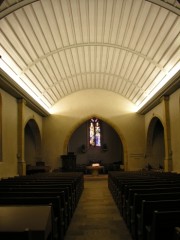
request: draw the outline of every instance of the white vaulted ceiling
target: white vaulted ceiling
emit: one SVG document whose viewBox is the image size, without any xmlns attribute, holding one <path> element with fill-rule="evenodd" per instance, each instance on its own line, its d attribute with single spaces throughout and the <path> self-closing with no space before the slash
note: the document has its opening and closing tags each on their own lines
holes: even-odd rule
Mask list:
<svg viewBox="0 0 180 240">
<path fill-rule="evenodd" d="M 1 45 L 1 68 L 22 86 L 40 103 L 49 110 L 62 98 L 74 92 L 86 89 L 102 89 L 117 93 L 130 101 L 139 108 L 149 100 L 151 96 L 167 82 L 169 78 L 179 71 L 180 67 L 179 59 L 180 53 L 179 49 L 180 43 L 179 31 L 180 27 L 180 3 L 176 0 L 168 0 L 164 1 L 158 0 L 147 1 L 143 0 L 43 0 L 39 1 L 31 0 L 3 0 L 0 7 Z"/>
</svg>

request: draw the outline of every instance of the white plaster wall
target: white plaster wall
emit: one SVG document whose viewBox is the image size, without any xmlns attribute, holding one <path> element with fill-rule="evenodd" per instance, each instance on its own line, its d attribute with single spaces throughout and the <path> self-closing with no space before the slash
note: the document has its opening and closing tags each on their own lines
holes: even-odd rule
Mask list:
<svg viewBox="0 0 180 240">
<path fill-rule="evenodd" d="M 146 114 L 145 115 L 145 131 L 146 137 L 147 139 L 148 128 L 151 121 L 153 117 L 155 117 L 159 118 L 162 124 L 164 125 L 164 116 L 163 105 L 164 104 L 160 103 L 158 105 Z"/>
<path fill-rule="evenodd" d="M 128 170 L 135 170 L 144 167 L 144 144 L 145 140 L 144 129 L 144 116 L 138 114 L 133 112 L 134 108 L 134 105 L 124 98 L 114 93 L 102 90 L 85 90 L 83 91 L 79 91 L 64 98 L 57 103 L 52 110 L 52 115 L 43 119 L 43 146 L 44 158 L 49 165 L 53 168 L 61 167 L 60 159 L 60 155 L 67 153 L 67 143 L 73 131 L 82 123 L 91 117 L 94 116 L 98 117 L 105 121 L 109 124 L 116 130 L 120 137 L 124 146 L 126 166 Z"/>
<path fill-rule="evenodd" d="M 13 97 L 9 94 L 1 89 L 0 88 L 0 92 L 2 97 L 2 156 L 3 158 L 1 162 L 0 160 L 0 178 L 2 178 L 14 176 L 18 175 L 18 171 L 17 164 L 18 161 L 17 156 L 17 137 L 18 115 L 18 107 L 16 98 Z M 34 119 L 38 125 L 41 135 L 42 137 L 42 117 L 32 110 L 26 106 L 25 105 L 24 118 L 24 127 L 29 119 Z"/>
<path fill-rule="evenodd" d="M 42 139 L 42 116 L 41 116 L 28 107 L 26 105 L 24 115 L 24 129 L 27 123 L 30 119 L 34 119 L 37 124 L 38 125 L 41 136 Z"/>
<path fill-rule="evenodd" d="M 170 121 L 171 139 L 172 152 L 173 166 L 173 171 L 176 171 L 180 173 L 180 89 L 178 89 L 175 93 L 171 95 L 169 100 L 170 112 Z"/>
<path fill-rule="evenodd" d="M 0 178 L 3 178 L 17 175 L 17 103 L 16 99 L 11 96 L 1 89 L 0 88 L 0 92 L 2 97 L 2 160 L 0 163 Z"/>
</svg>

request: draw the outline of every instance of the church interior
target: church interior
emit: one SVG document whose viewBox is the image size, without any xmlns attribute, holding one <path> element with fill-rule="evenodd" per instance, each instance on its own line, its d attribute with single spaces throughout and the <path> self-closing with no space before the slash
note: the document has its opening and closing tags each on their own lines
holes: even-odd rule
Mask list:
<svg viewBox="0 0 180 240">
<path fill-rule="evenodd" d="M 3 224 L 0 220 L 0 239 L 9 240 L 16 236 L 20 240 L 87 240 L 92 239 L 117 240 L 180 240 L 180 66 L 180 0 L 0 0 L 0 37 L 1 41 L 0 52 L 0 219 L 4 218 Z"/>
</svg>

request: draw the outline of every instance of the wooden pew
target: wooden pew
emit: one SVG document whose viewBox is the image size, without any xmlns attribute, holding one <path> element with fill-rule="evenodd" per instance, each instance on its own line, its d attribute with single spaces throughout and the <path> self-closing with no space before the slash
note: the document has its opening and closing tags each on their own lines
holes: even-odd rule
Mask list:
<svg viewBox="0 0 180 240">
<path fill-rule="evenodd" d="M 167 193 L 163 192 L 165 193 L 155 193 L 143 194 L 137 193 L 134 195 L 134 199 L 133 206 L 131 206 L 131 214 L 130 227 L 130 231 L 132 235 L 136 240 L 137 238 L 138 219 L 137 218 L 138 214 L 140 214 L 142 206 L 142 202 L 143 200 L 150 201 L 167 200 L 173 200 L 180 199 L 180 192 L 170 192 L 172 193 L 166 192 Z"/>
<path fill-rule="evenodd" d="M 162 239 L 165 240 L 169 240 L 173 238 L 174 230 L 175 227 L 180 224 L 180 211 L 154 211 L 152 225 L 148 226 L 146 226 L 147 234 L 147 240 L 158 240 Z"/>
<path fill-rule="evenodd" d="M 18 206 L 21 205 L 34 205 L 32 206 L 50 205 L 52 208 L 53 217 L 52 221 L 53 225 L 53 239 L 60 240 L 62 240 L 64 237 L 64 223 L 63 210 L 61 206 L 61 201 L 60 197 L 53 197 L 49 196 L 45 197 L 39 197 L 33 196 L 35 197 L 1 197 L 0 200 L 0 206 L 3 205 L 9 206 L 14 205 Z"/>
<path fill-rule="evenodd" d="M 55 188 L 53 184 L 52 187 L 48 185 L 35 185 L 33 186 L 29 185 L 23 186 L 25 185 L 19 186 L 18 186 L 11 188 L 3 188 L 3 190 L 1 186 L 0 191 L 0 195 L 1 193 L 1 191 L 9 193 L 24 192 L 24 193 L 29 192 L 39 192 L 37 193 L 43 192 L 47 192 L 47 197 L 49 193 L 54 192 L 55 194 L 55 191 L 58 197 L 59 193 L 62 198 L 62 202 L 64 209 L 65 212 L 67 225 L 69 225 L 70 221 L 72 217 L 73 212 L 72 211 L 72 204 L 70 195 L 70 191 L 69 186 L 68 186 L 64 184 L 64 185 L 56 187 Z"/>
<path fill-rule="evenodd" d="M 128 198 L 125 203 L 126 203 L 124 209 L 126 218 L 125 219 L 127 223 L 128 227 L 131 227 L 131 222 L 133 222 L 136 215 L 133 215 L 134 207 L 135 206 L 135 212 L 136 210 L 136 206 L 134 205 L 134 195 L 140 193 L 138 194 L 143 194 L 164 193 L 169 193 L 176 192 L 180 191 L 180 187 L 172 187 L 166 188 L 166 186 L 159 188 L 151 188 L 133 189 L 129 189 L 129 194 Z"/>
<path fill-rule="evenodd" d="M 46 198 L 46 200 L 42 200 L 42 202 L 46 201 L 47 197 L 54 198 L 59 196 L 61 204 L 61 214 L 60 215 L 61 219 L 60 221 L 63 226 L 61 233 L 57 233 L 62 237 L 67 230 L 69 224 L 78 202 L 84 188 L 84 182 L 83 173 L 73 173 L 43 173 L 26 176 L 7 178 L 9 179 L 0 179 L 0 198 L 3 199 L 4 197 L 13 199 L 18 198 L 32 198 L 35 196 L 39 198 L 39 199 Z M 36 204 L 35 202 L 32 204 Z"/>
<path fill-rule="evenodd" d="M 180 212 L 180 199 L 176 199 L 178 200 L 165 200 L 151 201 L 143 200 L 142 203 L 141 211 L 138 215 L 137 213 L 137 232 L 136 236 L 138 236 L 138 240 L 146 240 L 146 226 L 152 224 L 153 213 L 155 210 L 160 211 L 166 211 L 166 210 L 170 211 L 175 210 L 179 210 Z"/>
<path fill-rule="evenodd" d="M 71 173 L 73 174 L 65 174 L 59 173 L 61 174 L 41 174 L 30 176 L 24 176 L 11 178 L 7 179 L 3 179 L 3 181 L 0 181 L 0 187 L 2 184 L 12 184 L 18 186 L 16 185 L 39 184 L 51 184 L 55 185 L 60 184 L 62 185 L 64 183 L 70 184 L 70 185 L 72 189 L 72 201 L 74 202 L 72 207 L 74 208 L 76 207 L 80 197 L 84 188 L 84 183 L 83 174 Z"/>
<path fill-rule="evenodd" d="M 24 192 L 28 191 L 30 192 L 34 191 L 41 192 L 56 192 L 56 190 L 58 195 L 58 191 L 62 191 L 64 192 L 65 200 L 65 207 L 64 207 L 66 214 L 67 212 L 68 223 L 68 225 L 72 217 L 74 211 L 75 205 L 74 207 L 74 202 L 72 198 L 72 191 L 71 186 L 64 183 L 65 184 L 58 185 L 57 187 L 54 185 L 50 186 L 52 185 L 46 184 L 47 185 L 42 184 L 36 185 L 29 185 L 29 183 L 26 187 L 22 186 L 18 188 L 12 189 L 10 189 L 11 193 L 13 190 L 14 192 L 19 191 L 19 190 Z"/>
<path fill-rule="evenodd" d="M 33 196 L 40 197 L 60 197 L 61 200 L 63 213 L 64 233 L 66 232 L 69 224 L 69 218 L 68 214 L 67 205 L 65 199 L 64 191 L 38 191 L 37 189 L 30 192 L 31 191 L 22 191 L 6 192 L 1 192 L 0 190 L 0 198 L 3 197 L 12 197 L 10 198 L 19 197 L 21 198 L 26 197 L 35 197 Z"/>
<path fill-rule="evenodd" d="M 29 234 L 27 234 L 28 238 L 31 235 L 31 239 L 34 240 L 51 240 L 53 239 L 52 230 L 52 211 L 51 206 L 20 206 L 12 205 L 14 206 L 9 206 L 3 205 L 5 206 L 0 206 L 0 217 L 1 221 L 0 228 L 0 238 L 1 240 L 10 239 L 15 239 L 15 235 L 17 240 L 22 239 L 24 239 L 22 237 L 26 233 L 26 229 L 29 229 L 31 234 Z M 14 234 L 13 238 L 9 238 L 12 237 L 12 233 Z"/>
<path fill-rule="evenodd" d="M 120 211 L 121 215 L 123 215 L 124 197 L 127 185 L 133 185 L 152 184 L 157 184 L 155 183 L 164 184 L 162 183 L 170 184 L 179 183 L 180 185 L 180 174 L 172 173 L 168 172 L 168 173 L 145 172 L 139 172 L 135 171 L 137 172 L 109 172 L 108 177 L 108 184 L 109 190 L 110 190 L 115 202 L 117 205 Z"/>
<path fill-rule="evenodd" d="M 130 189 L 143 189 L 160 188 L 170 188 L 179 187 L 180 189 L 180 182 L 171 182 L 170 180 L 170 182 L 166 180 L 167 181 L 161 181 L 163 180 L 159 181 L 153 180 L 154 181 L 150 180 L 152 181 L 143 181 L 142 183 L 142 181 L 134 183 L 129 183 L 124 186 L 123 199 L 125 202 L 128 198 L 129 196 L 129 194 Z"/>
<path fill-rule="evenodd" d="M 133 238 L 137 239 L 137 218 L 136 214 L 139 214 L 140 212 L 142 201 L 146 195 L 147 199 L 155 201 L 159 199 L 161 200 L 165 198 L 166 199 L 175 199 L 180 198 L 180 174 L 168 172 L 167 173 L 163 172 L 143 171 L 139 172 L 108 172 L 108 186 L 113 198 L 119 209 L 121 214 L 126 222 L 133 237 Z M 135 195 L 139 196 L 135 201 Z"/>
</svg>

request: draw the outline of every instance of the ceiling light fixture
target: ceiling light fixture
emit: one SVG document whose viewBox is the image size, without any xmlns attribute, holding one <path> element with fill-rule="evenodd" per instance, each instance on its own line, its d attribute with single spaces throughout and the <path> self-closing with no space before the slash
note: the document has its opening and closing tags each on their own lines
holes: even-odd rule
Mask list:
<svg viewBox="0 0 180 240">
<path fill-rule="evenodd" d="M 179 70 L 180 72 L 180 63 L 178 62 L 172 70 L 168 72 L 165 76 L 159 83 L 146 97 L 143 101 L 138 104 L 137 104 L 136 108 L 136 112 L 140 110 L 145 104 L 149 102 L 158 91 L 160 91 L 161 88 L 164 87 L 167 82 L 171 79 L 172 79 L 173 75 L 174 77 L 175 75 Z"/>
<path fill-rule="evenodd" d="M 38 103 L 49 113 L 51 113 L 49 108 L 47 106 L 31 89 L 20 79 L 18 75 L 13 72 L 15 71 L 12 71 L 12 70 L 7 64 L 3 62 L 2 58 L 0 58 L 0 68 L 15 82 L 27 93 Z"/>
</svg>

